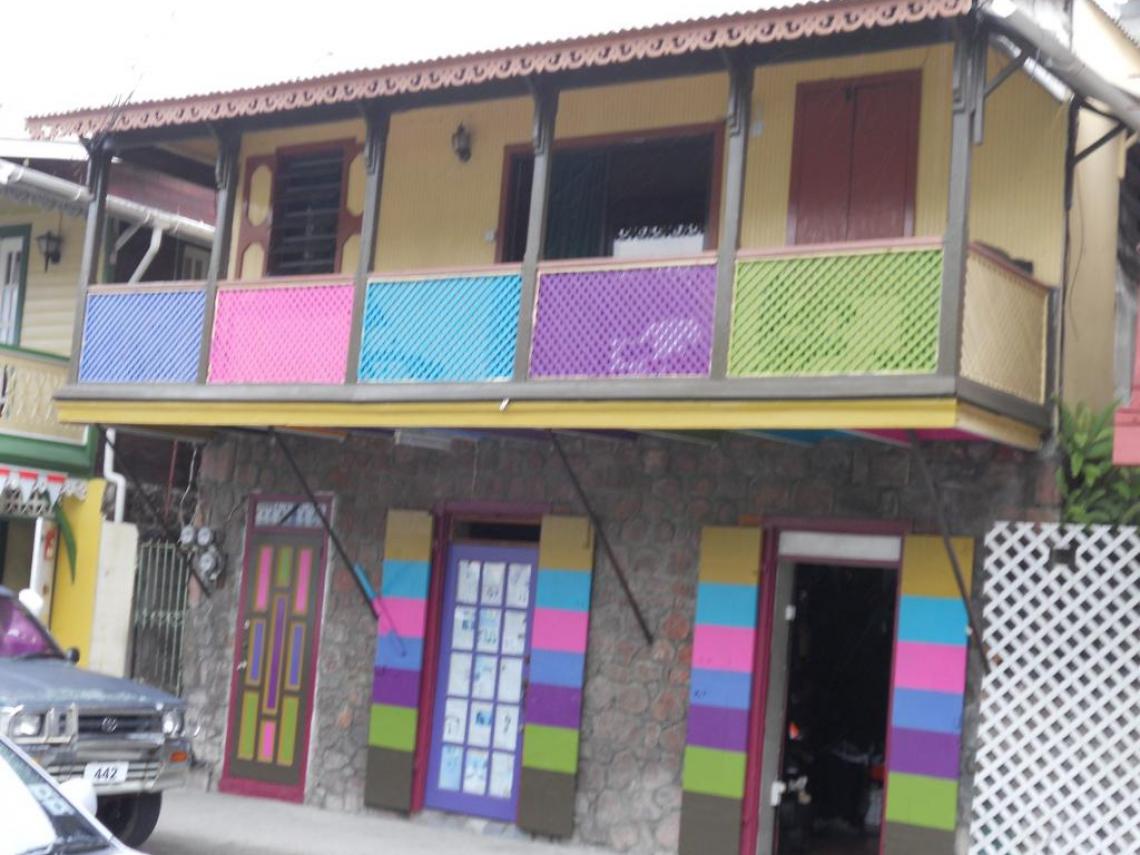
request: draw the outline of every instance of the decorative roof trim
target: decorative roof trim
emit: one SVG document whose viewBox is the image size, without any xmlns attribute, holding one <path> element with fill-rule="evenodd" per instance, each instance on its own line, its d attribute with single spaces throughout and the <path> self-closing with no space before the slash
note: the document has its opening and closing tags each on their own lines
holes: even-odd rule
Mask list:
<svg viewBox="0 0 1140 855">
<path fill-rule="evenodd" d="M 970 10 L 973 0 L 863 0 L 859 2 L 825 2 L 687 22 L 376 69 L 350 72 L 247 89 L 31 117 L 26 121 L 29 132 L 36 139 L 147 129 L 260 115 L 561 72 L 744 46 L 855 32 L 859 30 L 961 16 Z"/>
</svg>

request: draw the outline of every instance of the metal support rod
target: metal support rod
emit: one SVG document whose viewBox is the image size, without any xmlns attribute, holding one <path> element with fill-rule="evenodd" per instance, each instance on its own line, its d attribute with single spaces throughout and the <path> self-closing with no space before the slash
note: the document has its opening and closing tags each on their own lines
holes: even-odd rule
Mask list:
<svg viewBox="0 0 1140 855">
<path fill-rule="evenodd" d="M 76 302 L 68 383 L 75 384 L 78 379 L 87 302 L 87 290 L 96 280 L 105 223 L 107 194 L 111 157 L 110 152 L 106 150 L 100 137 L 95 137 L 87 145 L 89 159 L 88 164 L 87 184 L 90 195 L 87 208 L 78 282 L 78 296 Z"/>
<path fill-rule="evenodd" d="M 967 248 L 972 156 L 972 121 L 976 103 L 975 88 L 978 84 L 976 64 L 978 54 L 974 47 L 974 28 L 966 24 L 959 33 L 954 50 L 952 121 L 950 135 L 951 147 L 946 228 L 943 243 L 943 252 L 938 360 L 938 374 L 949 377 L 956 376 L 959 365 Z"/>
<path fill-rule="evenodd" d="M 1122 122 L 1118 121 L 1114 127 L 1096 140 L 1074 155 L 1073 163 L 1075 164 L 1080 162 L 1108 143 L 1128 127 Z"/>
<path fill-rule="evenodd" d="M 549 434 L 551 441 L 574 488 L 582 507 L 598 535 L 604 550 L 624 592 L 626 598 L 635 616 L 647 644 L 652 646 L 654 642 L 653 635 L 629 585 L 627 578 L 597 515 L 592 508 L 581 484 L 571 465 L 558 436 L 552 430 Z"/>
<path fill-rule="evenodd" d="M 1013 58 L 986 84 L 984 92 L 984 98 L 988 99 L 992 93 L 1024 66 L 1028 58 L 1027 52 L 1023 49 L 1019 49 L 1018 54 Z"/>
<path fill-rule="evenodd" d="M 375 618 L 383 614 L 388 621 L 400 647 L 400 653 L 404 652 L 402 640 L 396 629 L 396 625 L 381 598 L 377 597 L 362 569 L 357 563 L 353 562 L 338 534 L 327 517 L 319 501 L 282 437 L 273 427 L 269 427 L 268 432 L 271 439 L 282 451 L 292 472 L 315 511 L 341 560 L 351 572 L 358 588 Z"/>
<path fill-rule="evenodd" d="M 522 267 L 520 306 L 514 369 L 514 378 L 519 381 L 525 380 L 528 372 L 537 292 L 538 265 L 543 255 L 548 205 L 552 150 L 558 103 L 558 90 L 549 84 L 530 81 L 534 105 L 532 135 L 534 155 L 531 191 L 528 216 L 526 242 Z"/>
<path fill-rule="evenodd" d="M 724 180 L 724 214 L 718 238 L 715 308 L 711 372 L 713 378 L 725 377 L 727 372 L 736 254 L 739 241 L 750 119 L 754 66 L 741 60 L 739 56 L 729 54 L 725 56 L 729 71 L 729 97 L 726 127 L 727 162 Z"/>
<path fill-rule="evenodd" d="M 215 168 L 216 196 L 216 218 L 214 238 L 212 242 L 208 264 L 202 329 L 197 376 L 198 383 L 205 383 L 208 375 L 210 346 L 214 318 L 218 282 L 225 279 L 227 275 L 232 236 L 237 187 L 240 138 L 230 130 L 214 129 L 218 147 Z"/>
<path fill-rule="evenodd" d="M 952 546 L 940 494 L 920 450 L 916 433 L 912 429 L 909 433 L 911 450 L 930 499 L 933 505 L 939 530 L 943 545 L 949 559 L 961 599 L 965 608 L 972 637 L 977 645 L 972 645 L 979 656 L 984 674 L 989 672 L 990 664 L 980 624 L 974 612 L 958 557 Z"/>
<path fill-rule="evenodd" d="M 387 139 L 390 121 L 388 112 L 382 108 L 371 106 L 363 109 L 366 126 L 364 157 L 366 180 L 360 235 L 360 253 L 354 280 L 354 296 L 351 327 L 346 366 L 346 383 L 353 384 L 358 380 L 358 376 L 368 275 L 374 268 Z"/>
</svg>

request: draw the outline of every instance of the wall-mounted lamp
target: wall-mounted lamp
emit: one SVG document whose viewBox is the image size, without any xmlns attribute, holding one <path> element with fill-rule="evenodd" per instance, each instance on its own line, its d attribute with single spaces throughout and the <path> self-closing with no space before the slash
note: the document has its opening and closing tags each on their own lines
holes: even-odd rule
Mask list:
<svg viewBox="0 0 1140 855">
<path fill-rule="evenodd" d="M 470 132 L 463 123 L 460 123 L 451 137 L 451 146 L 454 153 L 461 162 L 466 162 L 470 160 L 471 154 L 471 136 Z"/>
<path fill-rule="evenodd" d="M 47 271 L 50 265 L 59 263 L 61 258 L 62 238 L 61 234 L 48 230 L 35 238 L 37 244 L 44 258 L 44 270 Z"/>
</svg>

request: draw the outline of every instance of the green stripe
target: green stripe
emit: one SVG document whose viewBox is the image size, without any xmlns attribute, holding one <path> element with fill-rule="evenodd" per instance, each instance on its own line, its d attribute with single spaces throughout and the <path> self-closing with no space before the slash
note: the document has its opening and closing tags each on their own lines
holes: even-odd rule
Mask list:
<svg viewBox="0 0 1140 855">
<path fill-rule="evenodd" d="M 287 696 L 283 699 L 281 716 L 279 727 L 277 765 L 292 766 L 294 759 L 294 752 L 296 739 L 297 717 L 299 701 L 297 697 Z"/>
<path fill-rule="evenodd" d="M 275 586 L 281 588 L 289 588 L 291 583 L 292 567 L 293 547 L 286 546 L 280 547 L 277 554 Z"/>
<path fill-rule="evenodd" d="M 958 798 L 958 781 L 904 773 L 890 773 L 888 777 L 886 815 L 887 821 L 950 831 L 955 830 Z"/>
<path fill-rule="evenodd" d="M 238 759 L 253 760 L 256 734 L 256 722 L 258 703 L 258 697 L 256 691 L 247 691 L 243 693 L 237 755 Z"/>
<path fill-rule="evenodd" d="M 746 758 L 743 752 L 730 751 L 693 746 L 687 746 L 685 750 L 682 783 L 683 791 L 739 799 L 743 798 Z"/>
<path fill-rule="evenodd" d="M 409 752 L 414 751 L 417 721 L 417 711 L 413 708 L 381 704 L 373 704 L 370 711 L 369 733 L 368 742 L 370 746 L 390 748 Z"/>
<path fill-rule="evenodd" d="M 572 774 L 576 774 L 578 763 L 579 733 L 576 729 L 532 724 L 526 726 L 524 738 L 523 759 L 523 767 Z"/>
</svg>

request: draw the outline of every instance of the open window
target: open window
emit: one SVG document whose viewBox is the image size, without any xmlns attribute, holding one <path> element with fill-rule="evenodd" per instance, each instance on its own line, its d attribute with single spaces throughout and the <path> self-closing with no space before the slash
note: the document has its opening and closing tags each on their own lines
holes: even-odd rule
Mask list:
<svg viewBox="0 0 1140 855">
<path fill-rule="evenodd" d="M 686 256 L 715 248 L 719 201 L 721 140 L 719 128 L 705 127 L 655 134 L 568 141 L 556 145 L 552 159 L 544 258 L 561 259 L 592 257 L 642 258 Z M 507 151 L 506 188 L 500 246 L 501 261 L 520 261 L 524 254 L 534 158 L 529 151 Z"/>
</svg>

